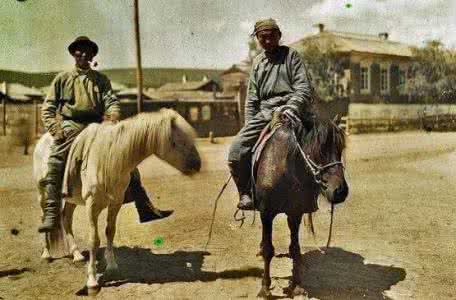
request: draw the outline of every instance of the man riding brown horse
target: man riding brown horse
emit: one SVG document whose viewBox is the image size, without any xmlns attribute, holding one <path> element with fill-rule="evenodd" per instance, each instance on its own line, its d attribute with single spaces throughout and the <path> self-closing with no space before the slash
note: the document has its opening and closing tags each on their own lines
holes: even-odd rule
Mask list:
<svg viewBox="0 0 456 300">
<path fill-rule="evenodd" d="M 292 120 L 298 121 L 312 103 L 312 88 L 306 68 L 299 55 L 296 51 L 286 46 L 280 46 L 281 32 L 275 20 L 267 19 L 256 22 L 253 33 L 264 51 L 254 59 L 249 80 L 247 98 L 245 108 L 245 124 L 233 141 L 228 157 L 228 162 L 231 173 L 238 189 L 240 198 L 238 208 L 246 210 L 254 209 L 254 205 L 251 196 L 251 167 L 252 149 L 264 127 L 271 121 L 273 111 L 278 109 Z"/>
<path fill-rule="evenodd" d="M 48 164 L 48 172 L 46 180 L 46 188 L 47 196 L 42 223 L 38 230 L 40 232 L 49 232 L 56 228 L 61 202 L 62 183 L 67 156 L 72 143 L 78 134 L 91 123 L 101 122 L 105 119 L 112 122 L 118 122 L 120 115 L 120 107 L 119 102 L 113 92 L 109 79 L 104 75 L 92 69 L 90 63 L 98 52 L 98 45 L 87 37 L 81 36 L 69 45 L 68 50 L 75 60 L 75 67 L 73 71 L 59 73 L 55 78 L 43 104 L 42 113 L 42 118 L 45 128 L 50 132 L 54 139 Z M 128 202 L 134 199 L 141 223 L 168 217 L 173 211 L 162 211 L 155 208 L 149 199 L 141 183 L 139 171 L 137 169 L 131 173 L 131 180 L 125 196 Z M 61 122 L 56 115 L 61 114 Z"/>
</svg>

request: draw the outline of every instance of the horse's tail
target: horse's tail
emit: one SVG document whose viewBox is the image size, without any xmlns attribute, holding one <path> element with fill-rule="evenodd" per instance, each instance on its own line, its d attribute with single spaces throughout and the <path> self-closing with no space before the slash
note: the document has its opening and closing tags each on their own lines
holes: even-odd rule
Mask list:
<svg viewBox="0 0 456 300">
<path fill-rule="evenodd" d="M 61 209 L 61 210 L 58 216 L 58 224 L 57 228 L 49 233 L 46 233 L 46 239 L 49 243 L 49 247 L 52 253 L 61 253 L 65 256 L 69 254 L 69 249 L 68 244 L 65 237 L 64 224 L 64 215 L 63 213 L 64 209 Z"/>
<path fill-rule="evenodd" d="M 308 213 L 307 216 L 308 222 L 305 222 L 305 224 L 309 232 L 310 233 L 311 233 L 314 240 L 315 242 L 316 238 L 315 229 L 313 222 L 313 215 L 312 213 Z"/>
</svg>

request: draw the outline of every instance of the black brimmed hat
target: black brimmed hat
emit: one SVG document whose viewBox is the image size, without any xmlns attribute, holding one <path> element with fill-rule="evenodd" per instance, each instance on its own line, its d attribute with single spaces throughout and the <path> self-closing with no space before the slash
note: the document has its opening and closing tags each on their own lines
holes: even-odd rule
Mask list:
<svg viewBox="0 0 456 300">
<path fill-rule="evenodd" d="M 74 53 L 79 47 L 84 46 L 82 45 L 88 46 L 92 49 L 94 56 L 97 55 L 98 51 L 98 47 L 96 43 L 90 40 L 88 37 L 84 36 L 79 36 L 81 37 L 78 37 L 68 46 L 68 50 L 72 56 Z"/>
</svg>

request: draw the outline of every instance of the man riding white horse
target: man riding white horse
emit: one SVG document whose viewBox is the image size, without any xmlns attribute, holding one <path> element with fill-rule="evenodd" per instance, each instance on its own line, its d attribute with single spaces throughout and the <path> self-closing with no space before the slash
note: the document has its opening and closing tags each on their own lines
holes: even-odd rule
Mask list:
<svg viewBox="0 0 456 300">
<path fill-rule="evenodd" d="M 104 121 L 117 122 L 120 116 L 120 109 L 119 102 L 112 90 L 110 81 L 106 76 L 92 69 L 90 63 L 98 52 L 98 45 L 87 37 L 81 36 L 69 45 L 68 50 L 75 60 L 75 67 L 73 71 L 59 73 L 54 80 L 43 105 L 42 112 L 42 119 L 45 127 L 50 133 L 54 139 L 48 164 L 48 173 L 46 179 L 46 188 L 47 196 L 42 223 L 39 228 L 38 232 L 49 232 L 57 228 L 62 198 L 62 185 L 67 156 L 72 143 L 78 134 L 91 123 Z M 163 218 L 171 215 L 173 211 L 164 211 L 154 208 L 141 183 L 139 171 L 136 169 L 131 175 L 130 183 L 125 195 L 126 201 L 135 201 L 141 223 Z M 61 115 L 61 121 L 56 115 Z"/>
<path fill-rule="evenodd" d="M 271 19 L 257 21 L 252 35 L 256 37 L 264 51 L 254 59 L 249 80 L 247 97 L 245 109 L 245 124 L 233 141 L 228 157 L 228 161 L 231 173 L 238 189 L 240 198 L 238 208 L 249 211 L 255 207 L 251 197 L 251 169 L 252 149 L 264 128 L 272 120 L 272 112 L 278 109 L 290 119 L 298 122 L 312 102 L 312 89 L 305 65 L 296 51 L 286 46 L 279 46 L 281 32 L 275 20 Z"/>
</svg>

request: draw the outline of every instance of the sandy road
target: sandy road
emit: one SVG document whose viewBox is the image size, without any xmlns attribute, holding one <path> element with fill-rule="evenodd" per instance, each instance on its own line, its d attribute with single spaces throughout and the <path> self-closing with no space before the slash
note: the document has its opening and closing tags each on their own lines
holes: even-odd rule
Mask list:
<svg viewBox="0 0 456 300">
<path fill-rule="evenodd" d="M 301 243 L 306 266 L 305 277 L 309 296 L 320 299 L 456 299 L 456 293 L 456 208 L 455 199 L 456 133 L 438 133 L 406 132 L 394 134 L 350 135 L 346 156 L 348 175 L 351 187 L 350 198 L 336 212 L 334 247 L 327 255 L 321 255 L 314 246 L 324 244 L 329 221 L 328 206 L 322 203 L 316 216 L 317 240 L 313 241 L 305 230 L 301 230 Z M 146 187 L 155 194 L 157 205 L 164 208 L 176 208 L 175 214 L 167 220 L 143 225 L 138 224 L 134 207 L 130 204 L 121 209 L 116 239 L 118 260 L 121 270 L 117 277 L 107 278 L 104 286 L 97 299 L 208 299 L 255 298 L 260 286 L 262 263 L 255 255 L 260 238 L 260 223 L 239 228 L 232 218 L 235 202 L 235 188 L 231 183 L 221 201 L 217 214 L 213 241 L 206 252 L 203 247 L 206 240 L 213 200 L 227 176 L 224 160 L 230 139 L 220 139 L 216 146 L 201 140 L 199 147 L 205 162 L 202 173 L 187 179 L 154 158 L 146 161 L 140 167 Z M 31 175 L 31 157 L 24 158 L 17 153 L 2 157 L 0 164 L 0 297 L 6 299 L 73 299 L 84 284 L 86 269 L 84 265 L 75 265 L 68 259 L 59 259 L 49 264 L 39 261 L 40 241 L 35 233 L 39 215 Z M 291 273 L 291 261 L 281 256 L 272 261 L 273 293 L 279 299 Z M 288 246 L 288 230 L 285 218 L 279 217 L 275 223 L 274 243 L 277 253 L 286 253 Z M 78 207 L 75 217 L 75 235 L 83 249 L 87 238 L 84 210 Z M 165 243 L 159 247 L 152 242 L 159 236 Z M 11 234 L 11 229 L 18 229 L 18 235 Z M 101 261 L 99 265 L 102 270 L 105 264 Z M 101 221 L 100 232 L 105 225 Z"/>
</svg>

